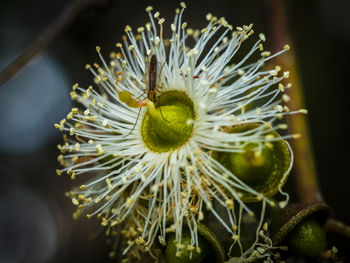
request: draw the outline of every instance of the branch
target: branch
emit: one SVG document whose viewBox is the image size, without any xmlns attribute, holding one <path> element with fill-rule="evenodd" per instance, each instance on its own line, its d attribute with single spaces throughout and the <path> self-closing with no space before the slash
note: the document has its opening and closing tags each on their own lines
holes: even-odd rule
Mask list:
<svg viewBox="0 0 350 263">
<path fill-rule="evenodd" d="M 82 11 L 88 7 L 105 5 L 109 0 L 74 0 L 63 10 L 59 17 L 55 19 L 37 39 L 18 57 L 0 73 L 0 86 L 1 86 L 8 81 L 18 73 L 26 65 L 34 58 L 39 54 L 47 49 L 52 42 L 67 28 Z"/>
<path fill-rule="evenodd" d="M 296 189 L 299 200 L 303 203 L 311 203 L 317 201 L 322 201 L 322 197 L 320 191 L 316 172 L 315 163 L 311 146 L 311 141 L 309 133 L 309 129 L 307 119 L 305 115 L 299 114 L 298 115 L 288 116 L 287 120 L 289 128 L 289 132 L 293 134 L 301 134 L 301 138 L 292 141 L 292 146 L 294 150 L 295 158 L 295 163 L 294 167 L 295 171 Z M 285 0 L 266 0 L 267 10 L 269 10 L 270 25 L 273 45 L 272 46 L 274 51 L 278 51 L 282 49 L 283 45 L 289 43 L 293 49 L 292 41 L 289 36 L 286 13 Z M 298 71 L 298 67 L 295 55 L 293 51 L 288 51 L 288 53 L 278 57 L 282 67 L 291 72 L 289 80 L 293 86 L 285 92 L 291 97 L 291 99 L 287 106 L 292 110 L 296 110 L 304 108 L 304 99 L 302 87 Z"/>
<path fill-rule="evenodd" d="M 350 238 L 350 226 L 347 225 L 335 219 L 329 218 L 326 222 L 324 227 L 325 227 L 326 230 L 340 234 L 345 236 L 349 238 Z"/>
</svg>

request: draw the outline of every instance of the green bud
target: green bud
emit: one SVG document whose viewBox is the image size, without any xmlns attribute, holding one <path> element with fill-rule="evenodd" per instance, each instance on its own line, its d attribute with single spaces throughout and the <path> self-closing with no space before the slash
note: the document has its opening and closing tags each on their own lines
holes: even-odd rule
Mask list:
<svg viewBox="0 0 350 263">
<path fill-rule="evenodd" d="M 166 262 L 169 263 L 198 263 L 202 262 L 207 255 L 210 246 L 203 236 L 199 238 L 199 244 L 200 252 L 193 246 L 191 246 L 191 237 L 189 231 L 183 231 L 182 235 L 181 244 L 184 248 L 177 251 L 177 243 L 175 238 L 175 234 L 170 234 L 167 243 L 166 250 L 165 255 L 166 253 Z"/>
<path fill-rule="evenodd" d="M 290 250 L 294 252 L 303 256 L 310 257 L 314 257 L 319 256 L 321 252 L 325 250 L 326 246 L 326 238 L 325 233 L 320 225 L 313 217 L 309 217 L 302 222 L 294 228 L 288 236 L 286 242 Z"/>
<path fill-rule="evenodd" d="M 283 186 L 286 180 L 291 167 L 291 154 L 287 142 L 281 138 L 277 132 L 271 130 L 264 135 L 268 138 L 277 138 L 277 140 L 271 140 L 271 142 L 262 143 L 260 149 L 257 143 L 248 143 L 243 148 L 243 152 L 213 152 L 212 156 L 226 168 L 246 184 L 266 197 L 270 197 L 274 195 L 279 191 L 279 187 Z M 262 125 L 267 125 L 260 123 L 252 123 L 248 124 L 243 124 L 232 127 L 227 131 L 230 133 L 242 133 L 256 128 Z M 246 202 L 252 202 L 259 201 L 255 195 L 242 191 L 242 200 Z"/>
<path fill-rule="evenodd" d="M 283 209 L 276 208 L 272 215 L 271 226 L 271 235 L 274 246 L 283 245 L 287 245 L 291 251 L 304 257 L 317 257 L 326 247 L 326 240 L 325 233 L 322 227 L 329 216 L 330 210 L 326 203 L 322 202 L 314 202 L 316 203 L 306 204 L 292 203 Z"/>
<path fill-rule="evenodd" d="M 193 103 L 184 92 L 174 90 L 165 92 L 158 96 L 157 101 L 154 106 L 150 106 L 142 121 L 142 128 L 141 128 L 143 140 L 149 149 L 155 152 L 165 152 L 170 151 L 179 147 L 186 143 L 192 134 L 193 122 L 195 115 Z"/>
<path fill-rule="evenodd" d="M 169 263 L 199 263 L 204 262 L 223 263 L 225 258 L 224 250 L 221 243 L 212 231 L 202 224 L 198 224 L 198 248 L 195 244 L 191 244 L 191 234 L 187 228 L 184 228 L 182 232 L 181 244 L 177 243 L 174 233 L 168 234 L 167 243 L 165 252 L 166 262 Z"/>
</svg>

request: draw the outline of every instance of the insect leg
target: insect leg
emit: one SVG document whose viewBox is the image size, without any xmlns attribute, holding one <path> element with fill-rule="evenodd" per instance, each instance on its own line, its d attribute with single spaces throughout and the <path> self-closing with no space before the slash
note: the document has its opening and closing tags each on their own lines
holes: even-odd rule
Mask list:
<svg viewBox="0 0 350 263">
<path fill-rule="evenodd" d="M 137 118 L 134 124 L 132 129 L 131 130 L 128 134 L 124 136 L 124 138 L 131 134 L 135 128 L 138 121 L 139 116 L 141 111 L 141 108 L 140 108 L 138 113 Z"/>
</svg>

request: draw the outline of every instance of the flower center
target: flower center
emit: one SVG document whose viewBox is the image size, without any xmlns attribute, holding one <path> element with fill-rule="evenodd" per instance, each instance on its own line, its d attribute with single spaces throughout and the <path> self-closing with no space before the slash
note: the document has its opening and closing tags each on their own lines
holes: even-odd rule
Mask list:
<svg viewBox="0 0 350 263">
<path fill-rule="evenodd" d="M 174 90 L 165 92 L 158 96 L 154 105 L 148 107 L 148 110 L 143 119 L 141 128 L 142 138 L 149 149 L 155 152 L 165 152 L 173 150 L 181 146 L 188 141 L 191 135 L 193 126 L 193 122 L 195 115 L 193 103 L 189 97 L 183 92 Z"/>
</svg>

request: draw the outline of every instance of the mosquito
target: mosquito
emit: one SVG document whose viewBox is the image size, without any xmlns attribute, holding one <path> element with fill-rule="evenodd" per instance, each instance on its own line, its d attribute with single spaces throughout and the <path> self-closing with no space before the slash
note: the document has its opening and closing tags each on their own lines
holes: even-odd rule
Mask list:
<svg viewBox="0 0 350 263">
<path fill-rule="evenodd" d="M 146 89 L 147 99 L 155 104 L 159 102 L 157 98 L 157 92 L 158 94 L 157 85 L 158 72 L 157 69 L 158 63 L 156 55 L 153 54 L 150 59 L 148 74 L 148 83 Z M 136 121 L 133 127 L 129 133 L 124 137 L 126 137 L 132 133 L 132 132 L 135 128 L 141 111 L 141 107 L 148 105 L 146 100 L 135 100 L 128 91 L 122 91 L 118 93 L 120 100 L 128 105 L 129 107 L 140 108 L 139 112 L 138 113 Z M 164 120 L 166 120 L 162 114 L 161 109 L 160 112 Z M 165 63 L 161 66 L 160 73 L 162 69 Z"/>
</svg>

